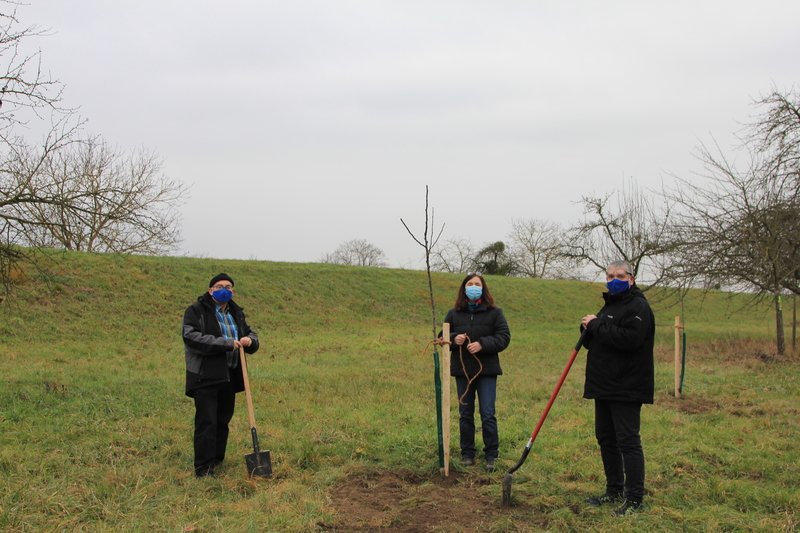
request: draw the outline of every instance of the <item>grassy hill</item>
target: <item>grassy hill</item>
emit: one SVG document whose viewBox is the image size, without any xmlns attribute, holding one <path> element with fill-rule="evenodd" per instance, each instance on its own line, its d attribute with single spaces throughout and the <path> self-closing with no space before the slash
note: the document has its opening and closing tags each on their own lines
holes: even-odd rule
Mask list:
<svg viewBox="0 0 800 533">
<path fill-rule="evenodd" d="M 581 399 L 583 360 L 580 356 L 525 466 L 515 477 L 516 508 L 498 511 L 502 471 L 490 476 L 454 465 L 455 485 L 437 489 L 436 439 L 430 354 L 431 320 L 425 272 L 314 264 L 53 253 L 44 258 L 45 271 L 29 267 L 15 274 L 18 291 L 0 307 L 0 529 L 14 531 L 70 530 L 147 531 L 307 531 L 317 529 L 415 529 L 401 518 L 413 515 L 428 504 L 425 494 L 446 490 L 450 501 L 476 495 L 489 509 L 470 523 L 488 530 L 625 530 L 632 526 L 657 530 L 796 530 L 800 505 L 797 494 L 800 387 L 797 358 L 772 358 L 774 327 L 768 306 L 748 306 L 745 296 L 692 294 L 683 304 L 689 342 L 685 398 L 673 399 L 673 321 L 680 308 L 654 302 L 657 320 L 656 405 L 644 408 L 642 433 L 647 461 L 648 512 L 623 522 L 582 506 L 584 497 L 602 489 L 602 471 L 592 429 L 592 404 Z M 206 288 L 208 279 L 223 270 L 236 279 L 236 298 L 261 338 L 262 348 L 249 362 L 261 443 L 272 450 L 274 479 L 247 481 L 242 456 L 251 451 L 243 395 L 234 418 L 225 467 L 216 479 L 195 480 L 191 470 L 192 401 L 183 396 L 183 352 L 180 334 L 183 311 Z M 579 317 L 599 309 L 601 284 L 489 277 L 488 282 L 512 329 L 512 344 L 501 358 L 506 375 L 499 381 L 498 398 L 502 469 L 515 463 L 577 337 Z M 366 523 L 344 515 L 334 495 L 342 485 L 384 472 L 409 472 L 420 495 L 400 502 L 400 516 Z M 433 280 L 439 322 L 452 304 L 461 276 L 436 273 Z M 428 524 L 445 530 L 463 528 L 452 520 Z M 451 427 L 457 444 L 457 413 Z"/>
</svg>

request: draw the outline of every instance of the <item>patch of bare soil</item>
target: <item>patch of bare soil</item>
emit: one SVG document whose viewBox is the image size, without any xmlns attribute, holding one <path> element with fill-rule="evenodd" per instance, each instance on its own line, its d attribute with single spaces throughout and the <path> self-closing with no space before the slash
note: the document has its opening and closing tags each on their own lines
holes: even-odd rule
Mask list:
<svg viewBox="0 0 800 533">
<path fill-rule="evenodd" d="M 664 394 L 657 397 L 655 401 L 659 406 L 668 407 L 687 414 L 699 414 L 720 409 L 720 405 L 717 402 L 694 396 L 683 396 L 675 399 L 674 395 Z"/>
<path fill-rule="evenodd" d="M 472 531 L 487 530 L 492 525 L 504 524 L 504 530 L 514 530 L 512 513 L 524 510 L 519 507 L 503 508 L 500 501 L 500 479 L 483 475 L 466 474 L 452 471 L 446 479 L 438 475 L 424 477 L 405 471 L 379 471 L 352 475 L 333 488 L 330 494 L 331 503 L 335 511 L 335 521 L 331 524 L 318 524 L 319 529 L 331 531 L 389 531 L 412 532 L 455 531 Z M 496 494 L 486 490 L 487 485 L 497 484 Z"/>
</svg>

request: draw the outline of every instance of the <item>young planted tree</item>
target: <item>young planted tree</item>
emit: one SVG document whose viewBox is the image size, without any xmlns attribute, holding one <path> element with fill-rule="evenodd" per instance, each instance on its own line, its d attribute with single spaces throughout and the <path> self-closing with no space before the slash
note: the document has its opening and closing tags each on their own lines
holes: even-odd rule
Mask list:
<svg viewBox="0 0 800 533">
<path fill-rule="evenodd" d="M 444 223 L 437 232 L 436 228 L 433 208 L 429 208 L 429 189 L 426 185 L 425 193 L 424 228 L 420 237 L 415 234 L 401 217 L 400 221 L 413 240 L 423 248 L 425 256 L 427 278 L 432 320 L 432 341 L 436 347 L 437 333 L 437 319 L 431 272 L 431 255 L 444 229 Z M 436 402 L 438 448 L 439 468 L 444 473 L 448 472 L 445 457 L 445 439 L 443 427 L 442 383 L 440 362 L 438 350 L 434 348 L 433 356 L 434 364 L 434 379 Z"/>
</svg>

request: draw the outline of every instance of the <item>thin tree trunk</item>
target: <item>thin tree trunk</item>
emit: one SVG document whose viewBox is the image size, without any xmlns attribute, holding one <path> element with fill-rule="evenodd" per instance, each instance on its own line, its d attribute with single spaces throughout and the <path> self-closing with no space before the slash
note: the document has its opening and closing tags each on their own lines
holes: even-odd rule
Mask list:
<svg viewBox="0 0 800 533">
<path fill-rule="evenodd" d="M 793 293 L 792 298 L 792 353 L 795 354 L 797 353 L 797 295 Z"/>
<path fill-rule="evenodd" d="M 779 289 L 775 291 L 774 298 L 776 322 L 777 346 L 777 351 L 778 355 L 784 355 L 785 351 L 785 346 L 784 325 L 780 291 Z"/>
</svg>

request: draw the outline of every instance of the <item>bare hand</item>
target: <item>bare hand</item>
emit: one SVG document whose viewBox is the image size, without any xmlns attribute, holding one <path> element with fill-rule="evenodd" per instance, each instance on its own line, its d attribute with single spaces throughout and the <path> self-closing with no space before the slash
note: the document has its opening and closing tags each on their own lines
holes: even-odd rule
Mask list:
<svg viewBox="0 0 800 533">
<path fill-rule="evenodd" d="M 473 342 L 472 342 L 467 345 L 467 349 L 471 354 L 475 354 L 481 351 L 483 349 L 482 348 L 481 344 L 477 341 Z"/>
<path fill-rule="evenodd" d="M 460 346 L 465 342 L 467 335 L 465 334 L 460 334 L 455 337 L 455 343 Z"/>
<path fill-rule="evenodd" d="M 591 314 L 584 316 L 581 320 L 581 324 L 585 327 L 583 328 L 588 327 L 589 322 L 597 318 L 596 315 Z"/>
<path fill-rule="evenodd" d="M 239 343 L 244 347 L 248 347 L 252 345 L 252 339 L 248 336 L 246 336 L 239 339 Z"/>
<path fill-rule="evenodd" d="M 234 339 L 234 350 L 236 350 L 240 349 L 241 346 L 242 348 L 242 343 L 238 340 Z"/>
</svg>

